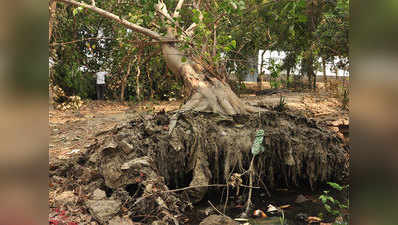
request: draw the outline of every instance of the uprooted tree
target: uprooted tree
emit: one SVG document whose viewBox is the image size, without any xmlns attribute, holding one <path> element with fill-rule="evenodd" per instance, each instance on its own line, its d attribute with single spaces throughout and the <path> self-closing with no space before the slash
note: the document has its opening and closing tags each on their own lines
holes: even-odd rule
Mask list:
<svg viewBox="0 0 398 225">
<path fill-rule="evenodd" d="M 179 12 L 184 5 L 184 0 L 178 1 L 173 14 L 168 13 L 166 4 L 162 1 L 158 1 L 154 6 L 155 11 L 160 18 L 163 28 L 167 30 L 164 35 L 152 30 L 130 22 L 120 16 L 111 13 L 95 6 L 95 1 L 90 5 L 85 3 L 72 0 L 56 0 L 58 1 L 74 5 L 80 7 L 79 9 L 88 9 L 114 21 L 136 32 L 138 32 L 158 42 L 161 46 L 163 56 L 169 69 L 174 73 L 180 75 L 183 79 L 186 87 L 190 92 L 189 94 L 190 98 L 182 108 L 182 111 L 190 111 L 188 110 L 211 112 L 227 115 L 242 114 L 258 111 L 259 110 L 248 105 L 241 101 L 231 89 L 227 82 L 225 71 L 214 63 L 204 57 L 206 53 L 195 54 L 181 51 L 177 46 L 179 42 L 183 42 L 190 47 L 194 45 L 190 40 L 192 35 L 197 34 L 193 31 L 201 25 L 203 18 L 200 7 L 201 1 L 195 1 L 191 3 L 197 15 L 199 21 L 193 23 L 185 30 L 179 24 L 180 19 Z M 217 46 L 208 46 L 202 48 L 208 51 L 212 51 L 211 55 L 216 56 Z M 213 44 L 216 45 L 216 40 L 213 40 Z M 208 5 L 208 3 L 201 3 L 204 5 Z M 206 46 L 205 42 L 202 46 Z"/>
<path fill-rule="evenodd" d="M 231 174 L 244 174 L 249 167 L 255 171 L 256 177 L 254 184 L 258 186 L 295 185 L 306 185 L 314 188 L 317 184 L 330 180 L 340 179 L 348 171 L 347 146 L 342 139 L 328 129 L 307 118 L 297 114 L 270 110 L 268 111 L 248 105 L 236 96 L 228 84 L 226 70 L 217 61 L 220 57 L 218 40 L 215 32 L 221 32 L 217 27 L 218 22 L 228 13 L 242 6 L 235 1 L 189 1 L 180 0 L 167 2 L 176 4 L 174 12 L 170 14 L 164 1 L 145 1 L 153 4 L 153 12 L 148 14 L 155 18 L 157 13 L 160 25 L 153 24 L 151 29 L 132 23 L 120 16 L 97 7 L 94 1 L 90 4 L 69 0 L 56 0 L 77 6 L 76 10 L 84 10 L 93 11 L 149 38 L 161 45 L 162 55 L 171 71 L 183 78 L 186 87 L 190 92 L 189 98 L 177 114 L 135 115 L 128 123 L 98 135 L 101 139 L 67 164 L 61 162 L 50 167 L 50 174 L 61 176 L 67 176 L 78 179 L 75 183 L 86 184 L 82 191 L 90 194 L 97 188 L 105 189 L 115 199 L 121 200 L 132 216 L 153 214 L 165 222 L 179 224 L 175 216 L 181 214 L 184 208 L 189 206 L 188 202 L 197 202 L 203 199 L 209 186 L 216 184 L 232 185 Z M 256 157 L 251 166 L 251 148 L 257 128 L 264 130 L 263 152 Z M 182 27 L 182 19 L 189 20 L 179 15 L 185 5 L 191 7 L 192 24 Z M 214 20 L 213 32 L 209 34 L 202 23 L 210 17 Z M 183 188 L 189 186 L 188 195 L 184 192 L 181 196 L 168 188 Z M 222 13 L 212 12 L 211 17 L 208 12 L 217 7 L 229 9 Z M 95 218 L 105 225 L 108 221 L 102 218 Z M 199 42 L 194 41 L 192 35 L 200 38 Z M 237 44 L 231 41 L 231 48 Z M 240 186 L 235 181 L 235 188 Z M 224 46 L 224 51 L 230 49 Z"/>
</svg>

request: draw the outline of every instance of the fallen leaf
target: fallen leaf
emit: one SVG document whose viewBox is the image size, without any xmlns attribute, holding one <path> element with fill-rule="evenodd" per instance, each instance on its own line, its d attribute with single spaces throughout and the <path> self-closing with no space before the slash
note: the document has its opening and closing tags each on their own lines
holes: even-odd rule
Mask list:
<svg viewBox="0 0 398 225">
<path fill-rule="evenodd" d="M 313 217 L 311 216 L 307 218 L 307 222 L 310 223 L 314 223 L 322 221 L 322 219 L 318 217 Z"/>
<path fill-rule="evenodd" d="M 288 207 L 292 206 L 288 204 L 286 205 L 279 206 L 280 209 L 290 208 Z"/>
<path fill-rule="evenodd" d="M 249 220 L 246 218 L 236 218 L 233 220 L 240 222 L 246 222 Z"/>
<path fill-rule="evenodd" d="M 278 210 L 275 206 L 274 206 L 270 204 L 268 206 L 267 212 L 279 211 Z"/>
</svg>

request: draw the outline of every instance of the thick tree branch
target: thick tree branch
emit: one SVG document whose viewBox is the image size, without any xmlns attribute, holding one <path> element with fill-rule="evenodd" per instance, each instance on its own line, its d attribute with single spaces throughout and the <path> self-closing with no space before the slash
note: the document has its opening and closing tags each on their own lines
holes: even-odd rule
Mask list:
<svg viewBox="0 0 398 225">
<path fill-rule="evenodd" d="M 170 38 L 175 38 L 176 34 L 176 32 L 175 28 L 171 25 L 175 24 L 177 25 L 175 21 L 170 15 L 168 12 L 167 6 L 165 4 L 162 0 L 159 0 L 157 4 L 155 6 L 156 11 L 161 14 L 162 18 L 164 22 L 166 22 L 168 24 L 167 29 L 167 36 Z M 163 18 L 164 18 L 168 19 L 165 21 L 164 20 Z"/>
<path fill-rule="evenodd" d="M 188 37 L 190 36 L 186 33 L 185 32 L 183 28 L 179 26 L 179 24 L 171 17 L 165 4 L 163 1 L 159 0 L 156 6 L 156 11 L 158 12 L 164 17 L 168 20 L 168 24 L 169 24 L 167 29 L 168 31 L 168 37 L 173 38 L 175 37 L 176 33 L 176 28 L 180 29 L 184 34 L 184 35 Z M 173 25 L 173 23 L 176 27 L 175 29 L 172 25 Z"/>
<path fill-rule="evenodd" d="M 168 10 L 164 2 L 160 1 L 159 0 L 155 7 L 158 12 L 163 16 L 169 20 L 170 22 L 174 24 L 175 22 L 175 21 L 170 15 L 168 12 Z"/>
<path fill-rule="evenodd" d="M 123 25 L 133 30 L 134 31 L 138 32 L 152 38 L 161 41 L 170 41 L 169 38 L 164 37 L 162 36 L 158 33 L 149 29 L 140 26 L 123 19 L 122 19 L 118 16 L 95 6 L 72 0 L 57 0 L 55 1 L 63 2 L 65 3 L 83 7 L 91 10 L 103 16 L 118 22 L 118 23 Z"/>
<path fill-rule="evenodd" d="M 53 32 L 53 28 L 55 24 L 56 5 L 56 1 L 52 0 L 50 0 L 49 5 L 49 32 L 48 41 L 50 41 Z"/>
<path fill-rule="evenodd" d="M 174 12 L 172 16 L 174 17 L 172 18 L 175 18 L 179 16 L 179 12 L 181 9 L 184 2 L 184 0 L 179 0 L 179 2 L 178 2 Z"/>
<path fill-rule="evenodd" d="M 193 35 L 194 31 L 194 30 L 197 26 L 199 24 L 193 23 L 185 30 L 185 32 L 186 34 L 191 37 Z M 199 17 L 200 22 L 204 21 L 203 20 L 203 14 L 201 12 L 200 7 L 200 3 L 201 1 L 199 0 L 198 2 L 194 2 L 193 4 L 194 8 L 198 10 L 200 14 Z"/>
<path fill-rule="evenodd" d="M 191 37 L 193 35 L 194 31 L 195 27 L 196 29 L 197 24 L 196 23 L 192 23 L 185 31 L 186 34 Z"/>
<path fill-rule="evenodd" d="M 51 46 L 64 45 L 62 46 L 66 45 L 84 41 L 93 40 L 122 40 L 122 38 L 116 38 L 98 37 L 95 37 L 91 38 L 87 38 L 76 40 L 65 42 L 55 42 L 50 44 Z M 168 43 L 172 43 L 179 42 L 179 40 L 166 40 L 162 41 L 152 40 L 153 41 L 147 40 L 149 41 L 141 40 L 124 40 L 124 41 L 135 44 L 143 44 L 141 43 L 149 44 Z"/>
</svg>

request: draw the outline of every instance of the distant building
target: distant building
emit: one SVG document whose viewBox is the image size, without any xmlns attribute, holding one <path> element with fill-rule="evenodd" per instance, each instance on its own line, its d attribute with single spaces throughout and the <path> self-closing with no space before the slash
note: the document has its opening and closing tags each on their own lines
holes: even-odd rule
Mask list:
<svg viewBox="0 0 398 225">
<path fill-rule="evenodd" d="M 259 50 L 258 59 L 252 58 L 248 58 L 249 64 L 249 70 L 245 79 L 245 81 L 253 82 L 257 81 L 258 74 L 262 72 L 264 74 L 269 76 L 270 72 L 267 68 L 271 65 L 270 61 L 273 60 L 278 64 L 282 64 L 286 56 L 286 53 L 282 51 L 271 51 L 267 50 L 263 56 L 263 65 L 261 69 L 261 64 L 262 60 L 261 57 L 264 51 L 265 50 Z M 336 71 L 332 70 L 333 66 L 331 63 L 326 63 L 326 76 L 336 76 Z M 337 69 L 337 76 L 349 76 L 349 71 L 345 70 Z M 291 71 L 291 75 L 299 75 L 301 66 L 298 66 Z M 323 76 L 323 69 L 320 71 L 316 71 L 316 76 Z M 340 59 L 335 59 L 335 65 L 339 60 Z M 287 71 L 282 71 L 282 74 L 285 75 Z M 322 64 L 322 59 L 319 59 L 319 63 Z"/>
</svg>

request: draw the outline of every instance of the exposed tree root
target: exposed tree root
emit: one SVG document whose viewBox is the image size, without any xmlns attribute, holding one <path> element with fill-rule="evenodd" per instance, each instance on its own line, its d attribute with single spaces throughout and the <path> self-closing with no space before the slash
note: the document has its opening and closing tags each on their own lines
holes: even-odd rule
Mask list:
<svg viewBox="0 0 398 225">
<path fill-rule="evenodd" d="M 202 87 L 198 88 L 197 92 L 193 94 L 189 101 L 184 105 L 182 106 L 181 110 L 186 111 L 208 112 L 217 113 L 222 115 L 226 115 L 247 114 L 260 111 L 266 111 L 263 109 L 251 106 L 245 103 L 240 99 L 236 95 L 229 86 L 216 79 L 212 79 L 207 86 Z"/>
<path fill-rule="evenodd" d="M 225 184 L 231 173 L 243 173 L 250 165 L 252 156 L 250 151 L 257 129 L 263 129 L 265 133 L 263 144 L 266 151 L 256 156 L 252 164 L 255 174 L 252 186 L 263 186 L 262 182 L 269 187 L 274 188 L 280 186 L 287 187 L 296 186 L 316 188 L 320 184 L 327 181 L 338 181 L 348 175 L 348 160 L 346 156 L 348 148 L 338 136 L 325 127 L 322 127 L 305 117 L 285 112 L 268 111 L 246 115 L 222 116 L 218 114 L 188 112 L 180 114 L 173 130 L 169 131 L 171 116 L 166 113 L 138 115 L 129 122 L 101 135 L 105 139 L 94 144 L 83 154 L 66 164 L 53 165 L 50 171 L 50 176 L 65 176 L 84 184 L 82 192 L 90 195 L 97 187 L 108 190 L 112 198 L 120 200 L 132 218 L 142 215 L 155 215 L 159 219 L 171 224 L 175 223 L 175 216 L 180 216 L 190 204 L 200 201 L 207 192 L 207 185 L 216 184 Z M 181 192 L 169 192 L 170 189 L 189 187 L 193 187 Z M 247 178 L 243 183 L 248 184 Z"/>
</svg>

